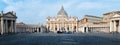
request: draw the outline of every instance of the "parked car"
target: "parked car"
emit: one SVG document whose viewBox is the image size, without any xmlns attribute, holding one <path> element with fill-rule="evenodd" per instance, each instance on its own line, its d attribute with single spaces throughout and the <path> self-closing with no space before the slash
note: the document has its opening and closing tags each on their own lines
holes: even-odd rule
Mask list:
<svg viewBox="0 0 120 45">
<path fill-rule="evenodd" d="M 72 34 L 72 32 L 71 31 L 67 31 L 66 34 Z"/>
</svg>

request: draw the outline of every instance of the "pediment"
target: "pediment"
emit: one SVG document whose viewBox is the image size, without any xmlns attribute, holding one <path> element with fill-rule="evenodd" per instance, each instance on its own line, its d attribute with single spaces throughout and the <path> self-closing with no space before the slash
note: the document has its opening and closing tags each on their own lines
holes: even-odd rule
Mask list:
<svg viewBox="0 0 120 45">
<path fill-rule="evenodd" d="M 118 14 L 114 14 L 116 15 L 112 16 L 113 18 L 116 17 L 120 17 L 120 15 Z"/>
<path fill-rule="evenodd" d="M 5 17 L 10 17 L 15 18 L 17 16 L 11 13 L 8 13 L 3 16 Z"/>
</svg>

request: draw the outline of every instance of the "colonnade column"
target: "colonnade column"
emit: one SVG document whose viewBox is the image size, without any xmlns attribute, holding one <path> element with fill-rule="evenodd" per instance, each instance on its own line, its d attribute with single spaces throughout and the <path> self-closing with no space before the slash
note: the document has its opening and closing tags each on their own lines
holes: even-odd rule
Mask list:
<svg viewBox="0 0 120 45">
<path fill-rule="evenodd" d="M 114 33 L 116 30 L 116 23 L 114 19 Z"/>
<path fill-rule="evenodd" d="M 13 20 L 11 20 L 11 31 L 14 32 L 13 27 Z"/>
<path fill-rule="evenodd" d="M 120 27 L 120 21 L 119 19 L 118 31 L 120 34 L 120 29 L 119 31 Z"/>
<path fill-rule="evenodd" d="M 36 27 L 37 32 L 39 32 L 38 27 Z"/>
<path fill-rule="evenodd" d="M 90 27 L 90 32 L 92 32 L 92 27 Z"/>
<path fill-rule="evenodd" d="M 86 27 L 86 31 L 88 34 L 88 27 Z"/>
<path fill-rule="evenodd" d="M 113 23 L 115 22 L 111 20 L 110 23 L 110 32 L 113 32 L 114 29 L 112 28 L 114 28 Z"/>
<path fill-rule="evenodd" d="M 1 19 L 1 34 L 5 33 L 4 32 L 4 22 L 2 17 Z"/>
<path fill-rule="evenodd" d="M 59 25 L 60 30 L 59 28 L 59 32 L 61 29 L 61 22 Z"/>
<path fill-rule="evenodd" d="M 15 34 L 17 32 L 16 27 L 16 20 L 14 20 L 14 28 Z M 26 29 L 25 28 L 25 30 L 26 30 Z"/>
<path fill-rule="evenodd" d="M 91 32 L 93 32 L 93 27 L 91 27 Z"/>
<path fill-rule="evenodd" d="M 92 33 L 94 31 L 94 27 L 92 27 Z"/>
<path fill-rule="evenodd" d="M 52 24 L 50 24 L 50 26 L 49 30 L 51 31 Z"/>
<path fill-rule="evenodd" d="M 6 33 L 8 33 L 8 20 L 5 20 L 5 25 Z"/>
<path fill-rule="evenodd" d="M 57 31 L 59 31 L 59 24 L 57 24 Z"/>
</svg>

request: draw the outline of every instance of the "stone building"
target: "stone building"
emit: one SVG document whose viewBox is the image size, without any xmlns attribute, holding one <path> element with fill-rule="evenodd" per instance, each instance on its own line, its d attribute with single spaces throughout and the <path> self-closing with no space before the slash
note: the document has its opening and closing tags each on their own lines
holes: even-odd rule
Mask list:
<svg viewBox="0 0 120 45">
<path fill-rule="evenodd" d="M 104 15 L 109 15 L 110 17 L 109 21 L 110 23 L 110 32 L 115 32 L 120 33 L 120 11 L 115 11 L 117 12 L 111 12 Z"/>
<path fill-rule="evenodd" d="M 3 10 L 0 14 L 0 34 L 13 33 L 17 32 L 16 31 L 16 24 L 15 26 L 16 20 L 17 18 L 16 13 L 12 12 L 14 11 L 11 12 L 3 13 Z"/>
<path fill-rule="evenodd" d="M 85 33 L 92 32 L 94 33 L 99 32 L 103 32 L 107 33 L 114 32 L 119 32 L 120 34 L 120 23 L 119 25 L 120 21 L 119 22 L 120 18 L 120 11 L 113 11 L 115 12 L 111 12 L 103 14 L 103 17 L 92 16 L 88 15 L 86 16 L 78 22 L 78 31 L 81 32 Z"/>
<path fill-rule="evenodd" d="M 75 17 L 69 17 L 67 13 L 64 9 L 63 6 L 62 6 L 60 10 L 57 14 L 57 16 L 53 17 L 48 16 L 46 20 L 46 25 L 47 29 L 51 32 L 58 32 L 56 31 L 64 32 L 68 31 L 75 32 L 78 30 L 77 26 L 78 28 L 77 22 L 78 24 L 78 18 L 74 16 Z"/>
</svg>

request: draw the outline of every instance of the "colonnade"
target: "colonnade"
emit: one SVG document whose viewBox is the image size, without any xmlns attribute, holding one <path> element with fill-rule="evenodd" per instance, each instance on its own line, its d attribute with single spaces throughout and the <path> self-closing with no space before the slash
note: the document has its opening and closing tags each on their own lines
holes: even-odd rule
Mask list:
<svg viewBox="0 0 120 45">
<path fill-rule="evenodd" d="M 16 25 L 16 29 L 18 33 L 21 33 L 24 32 L 22 33 L 27 32 L 32 32 L 30 33 L 35 32 L 42 32 L 43 30 L 42 26 L 38 25 L 33 25 L 29 24 L 31 25 L 27 24 L 23 25 L 22 24 L 20 25 Z"/>
<path fill-rule="evenodd" d="M 1 18 L 1 23 L 0 21 L 1 25 L 0 24 L 1 28 L 1 34 L 8 33 L 12 33 L 16 32 L 16 24 L 15 26 L 16 20 L 7 19 Z"/>
<path fill-rule="evenodd" d="M 84 27 L 84 32 L 88 33 L 89 32 L 94 32 L 92 33 L 100 32 L 104 32 L 109 33 L 109 28 L 111 27 Z"/>
</svg>

